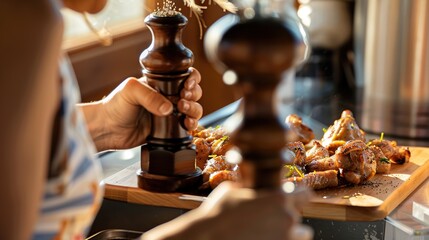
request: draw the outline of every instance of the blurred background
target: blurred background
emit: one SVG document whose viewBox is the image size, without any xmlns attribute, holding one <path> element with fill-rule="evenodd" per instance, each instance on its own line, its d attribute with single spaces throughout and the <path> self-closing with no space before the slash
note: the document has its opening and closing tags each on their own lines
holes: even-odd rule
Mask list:
<svg viewBox="0 0 429 240">
<path fill-rule="evenodd" d="M 350 108 L 363 129 L 370 133 L 377 134 L 384 132 L 386 136 L 402 139 L 413 145 L 428 145 L 429 132 L 429 49 L 426 45 L 429 41 L 429 1 L 423 0 L 404 1 L 399 0 L 279 0 L 292 3 L 294 10 L 308 34 L 310 53 L 307 62 L 285 75 L 284 83 L 279 88 L 280 99 L 304 115 L 328 125 L 340 116 L 342 110 Z M 78 79 L 83 101 L 97 100 L 103 97 L 128 76 L 141 77 L 141 67 L 138 61 L 140 53 L 149 46 L 151 39 L 150 31 L 144 26 L 144 17 L 155 9 L 159 0 L 110 0 L 108 6 L 100 14 L 88 16 L 93 28 L 100 30 L 106 28 L 112 40 L 112 45 L 104 46 L 97 35 L 88 28 L 81 15 L 68 11 L 63 11 L 66 18 L 66 28 L 64 49 L 70 57 Z M 204 115 L 208 115 L 240 98 L 233 92 L 232 88 L 222 82 L 222 77 L 207 59 L 204 50 L 204 39 L 195 16 L 181 1 L 175 1 L 177 8 L 190 20 L 183 33 L 183 43 L 194 52 L 195 61 L 194 65 L 202 74 L 203 97 L 200 101 L 204 108 Z M 211 25 L 226 13 L 212 1 L 203 1 L 207 7 L 202 15 L 206 28 L 202 29 L 203 35 Z"/>
<path fill-rule="evenodd" d="M 66 28 L 64 49 L 68 54 L 75 70 L 81 91 L 83 101 L 98 100 L 107 94 L 123 80 L 130 76 L 140 77 L 142 75 L 139 60 L 140 53 L 149 46 L 151 39 L 150 31 L 144 26 L 144 17 L 156 8 L 157 0 L 110 0 L 107 7 L 100 14 L 88 16 L 96 30 L 104 27 L 112 35 L 112 44 L 108 46 L 103 46 L 96 35 L 89 29 L 81 15 L 68 10 L 64 10 Z M 214 70 L 210 63 L 206 59 L 197 19 L 191 13 L 189 9 L 183 5 L 183 1 L 176 1 L 177 9 L 181 9 L 182 13 L 188 18 L 189 22 L 183 33 L 183 43 L 194 53 L 195 61 L 194 65 L 203 75 L 201 86 L 205 92 L 200 102 L 204 108 L 204 114 L 206 115 L 238 99 L 233 93 L 231 89 L 222 82 L 220 74 Z M 212 3 L 204 12 L 204 21 L 207 27 L 226 13 Z M 205 1 L 206 6 L 209 1 Z M 204 28 L 204 32 L 208 29 Z"/>
</svg>

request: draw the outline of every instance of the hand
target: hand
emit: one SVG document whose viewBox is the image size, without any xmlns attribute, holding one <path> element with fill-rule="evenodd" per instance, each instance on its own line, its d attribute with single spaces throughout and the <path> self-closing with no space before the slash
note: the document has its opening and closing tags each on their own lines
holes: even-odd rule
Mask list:
<svg viewBox="0 0 429 240">
<path fill-rule="evenodd" d="M 301 239 L 311 239 L 313 233 L 308 229 L 299 224 L 300 218 L 298 210 L 305 203 L 309 197 L 310 191 L 299 190 L 292 193 L 286 193 L 282 190 L 258 190 L 239 188 L 235 185 L 229 182 L 224 182 L 212 192 L 204 203 L 200 207 L 181 216 L 168 223 L 159 226 L 143 234 L 142 239 L 212 239 L 232 240 L 236 239 L 257 240 L 262 239 L 266 240 Z"/>
<path fill-rule="evenodd" d="M 160 116 L 166 116 L 172 113 L 173 109 L 172 103 L 166 98 L 148 85 L 145 78 L 140 79 L 132 78 L 128 78 L 123 82 L 105 98 L 95 103 L 82 105 L 88 123 L 88 127 L 95 143 L 99 151 L 109 149 L 122 149 L 134 147 L 143 144 L 150 131 L 150 121 L 148 112 Z M 191 73 L 184 83 L 184 87 L 180 94 L 181 98 L 177 103 L 178 110 L 186 115 L 184 123 L 187 130 L 192 130 L 196 128 L 202 115 L 202 107 L 197 101 L 202 97 L 202 90 L 199 84 L 201 80 L 201 74 L 195 69 L 191 67 Z"/>
</svg>

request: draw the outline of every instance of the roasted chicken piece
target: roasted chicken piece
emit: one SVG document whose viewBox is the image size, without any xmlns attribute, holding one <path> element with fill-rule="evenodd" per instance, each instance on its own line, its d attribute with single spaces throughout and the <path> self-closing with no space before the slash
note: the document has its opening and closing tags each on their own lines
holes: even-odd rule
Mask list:
<svg viewBox="0 0 429 240">
<path fill-rule="evenodd" d="M 203 182 L 205 182 L 209 181 L 210 175 L 214 173 L 215 172 L 223 170 L 235 170 L 239 167 L 235 164 L 232 164 L 226 161 L 225 156 L 221 155 L 218 155 L 208 160 L 206 165 L 202 173 L 203 175 Z"/>
<path fill-rule="evenodd" d="M 326 171 L 312 172 L 304 175 L 303 177 L 291 177 L 286 179 L 286 181 L 289 181 L 294 182 L 299 185 L 299 184 L 303 184 L 310 188 L 314 189 L 314 190 L 327 188 L 330 187 L 334 187 L 338 186 L 338 171 L 334 170 L 328 170 Z"/>
<path fill-rule="evenodd" d="M 295 114 L 291 114 L 286 117 L 285 122 L 289 128 L 290 130 L 288 133 L 288 141 L 293 142 L 299 141 L 303 143 L 304 145 L 309 143 L 309 142 L 315 138 L 315 136 L 313 130 L 307 126 L 302 122 L 302 118 Z"/>
<path fill-rule="evenodd" d="M 342 174 L 346 181 L 355 184 L 359 184 L 372 178 L 376 173 L 376 161 L 374 153 L 370 150 L 362 140 L 352 140 L 347 142 L 336 150 L 334 157 L 338 167 L 342 169 Z"/>
<path fill-rule="evenodd" d="M 286 158 L 287 163 L 282 170 L 282 176 L 284 177 L 299 176 L 303 175 L 303 173 L 305 162 L 306 152 L 304 144 L 302 142 L 296 141 L 298 142 L 291 142 L 286 144 L 287 154 L 289 155 L 287 160 Z"/>
<path fill-rule="evenodd" d="M 305 162 L 308 163 L 312 162 L 312 161 L 329 157 L 329 151 L 319 142 L 321 141 L 315 141 L 314 140 L 313 145 L 307 152 L 306 150 L 306 157 Z"/>
<path fill-rule="evenodd" d="M 337 164 L 336 163 L 334 159 L 329 155 L 329 151 L 323 146 L 321 144 L 318 140 L 313 142 L 313 147 L 306 152 L 306 160 L 305 168 L 306 172 L 320 171 L 331 170 L 338 170 Z"/>
<path fill-rule="evenodd" d="M 204 169 L 206 163 L 211 151 L 211 147 L 209 143 L 203 138 L 202 138 L 197 137 L 193 139 L 193 143 L 195 144 L 196 150 L 196 164 L 200 169 Z"/>
<path fill-rule="evenodd" d="M 192 131 L 191 133 L 193 137 L 193 142 L 196 147 L 196 164 L 200 169 L 204 169 L 208 159 L 210 155 L 224 155 L 232 146 L 230 142 L 225 129 L 219 126 L 214 128 L 210 127 L 205 129 L 200 126 L 197 130 Z"/>
<path fill-rule="evenodd" d="M 365 142 L 365 132 L 359 128 L 355 120 L 351 111 L 349 110 L 344 110 L 341 115 L 341 118 L 334 121 L 334 124 L 329 127 L 324 134 L 321 140 L 322 145 L 328 149 L 331 156 L 338 147 L 342 146 L 346 142 L 352 140 L 360 140 Z"/>
<path fill-rule="evenodd" d="M 230 141 L 228 136 L 224 136 L 220 138 L 213 141 L 211 147 L 211 155 L 225 155 L 225 153 L 233 147 L 232 143 Z"/>
<path fill-rule="evenodd" d="M 390 161 L 384 154 L 382 150 L 378 147 L 374 145 L 370 145 L 369 148 L 374 154 L 375 155 L 376 163 L 376 173 L 379 174 L 389 173 L 390 171 L 391 165 Z"/>
<path fill-rule="evenodd" d="M 238 181 L 239 177 L 239 172 L 235 170 L 220 170 L 222 171 L 217 171 L 211 174 L 209 180 L 209 184 L 211 188 L 212 189 L 216 188 L 221 182 L 226 181 Z"/>
<path fill-rule="evenodd" d="M 291 142 L 286 144 L 286 148 L 292 152 L 293 154 L 293 162 L 290 164 L 292 164 L 302 167 L 305 165 L 306 156 L 306 152 L 305 147 L 303 143 L 299 141 L 295 142 Z"/>
<path fill-rule="evenodd" d="M 213 142 L 213 141 L 221 138 L 228 135 L 228 133 L 225 128 L 221 127 L 222 126 L 204 128 L 200 126 L 195 130 L 191 132 L 192 136 L 195 137 L 203 138 L 209 143 Z"/>
<path fill-rule="evenodd" d="M 339 169 L 338 165 L 334 156 L 329 156 L 331 157 L 327 157 L 320 159 L 316 159 L 306 164 L 305 168 L 306 172 L 322 171 L 329 170 L 337 170 Z"/>
<path fill-rule="evenodd" d="M 369 145 L 374 145 L 380 148 L 384 154 L 390 161 L 391 162 L 397 164 L 403 164 L 409 162 L 410 157 L 411 153 L 407 147 L 398 147 L 396 141 L 394 141 L 375 139 L 375 140 L 371 140 L 368 144 Z"/>
</svg>

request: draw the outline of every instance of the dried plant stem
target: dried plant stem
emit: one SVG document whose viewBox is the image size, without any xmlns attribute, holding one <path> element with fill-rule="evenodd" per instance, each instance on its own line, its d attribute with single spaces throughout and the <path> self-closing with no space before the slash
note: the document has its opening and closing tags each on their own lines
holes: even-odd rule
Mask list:
<svg viewBox="0 0 429 240">
<path fill-rule="evenodd" d="M 112 43 L 113 37 L 111 33 L 107 30 L 105 26 L 104 26 L 100 29 L 96 29 L 92 22 L 91 22 L 89 14 L 86 12 L 83 13 L 83 18 L 86 24 L 93 33 L 99 38 L 100 42 L 103 46 L 110 46 Z"/>
<path fill-rule="evenodd" d="M 204 21 L 203 16 L 203 10 L 207 9 L 207 6 L 203 6 L 203 5 L 197 4 L 195 0 L 183 0 L 185 6 L 189 8 L 191 12 L 191 18 L 194 14 L 197 20 L 200 32 L 200 39 L 202 39 L 203 33 L 203 28 L 207 27 Z M 154 12 L 160 16 L 167 15 L 171 13 L 176 12 L 175 7 L 175 3 L 170 0 L 163 0 L 163 5 L 162 9 L 158 8 Z M 237 10 L 236 6 L 227 0 L 213 0 L 214 3 L 218 5 L 225 11 L 232 12 L 230 13 L 235 13 Z M 205 3 L 205 0 L 201 0 L 201 4 Z M 210 5 L 212 0 L 209 0 L 209 5 Z"/>
</svg>

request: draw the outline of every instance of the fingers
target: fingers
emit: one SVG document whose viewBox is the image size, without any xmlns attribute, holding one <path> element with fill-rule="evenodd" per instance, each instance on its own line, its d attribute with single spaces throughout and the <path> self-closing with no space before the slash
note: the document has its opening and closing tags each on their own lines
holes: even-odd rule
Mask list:
<svg viewBox="0 0 429 240">
<path fill-rule="evenodd" d="M 196 129 L 198 125 L 198 121 L 202 116 L 203 112 L 203 108 L 202 107 L 199 103 L 182 99 L 177 103 L 178 110 L 186 115 L 185 122 L 184 120 L 185 125 L 188 130 L 192 130 Z"/>
<path fill-rule="evenodd" d="M 156 115 L 163 116 L 170 114 L 173 110 L 173 106 L 171 102 L 161 94 L 147 84 L 144 78 L 139 80 L 132 77 L 125 80 L 117 90 L 121 93 L 128 102 L 135 105 L 140 105 L 147 109 L 150 112 Z M 194 67 L 189 70 L 191 71 L 190 75 L 184 83 L 184 87 L 180 94 L 182 99 L 178 103 L 178 110 L 186 115 L 185 126 L 190 130 L 195 129 L 198 124 L 198 119 L 202 118 L 203 111 L 202 107 L 197 101 L 202 97 L 202 90 L 199 84 L 201 80 L 201 75 Z"/>
<path fill-rule="evenodd" d="M 190 101 L 199 101 L 202 96 L 202 89 L 200 85 L 196 85 L 196 86 L 189 90 L 184 88 L 181 92 L 181 98 L 186 99 Z"/>
<path fill-rule="evenodd" d="M 135 105 L 141 105 L 150 112 L 156 115 L 163 116 L 170 114 L 173 110 L 173 105 L 169 100 L 145 83 L 135 78 L 129 78 L 124 81 L 123 85 L 123 89 L 120 94 L 123 94 L 125 100 Z"/>
<path fill-rule="evenodd" d="M 201 75 L 199 71 L 193 67 L 190 67 L 190 72 L 191 72 L 189 77 L 187 78 L 190 80 L 194 80 L 198 85 L 201 81 Z"/>
<path fill-rule="evenodd" d="M 183 98 L 190 101 L 197 101 L 201 98 L 202 94 L 202 90 L 200 85 L 199 84 L 201 81 L 201 76 L 199 72 L 194 68 L 190 68 L 191 72 L 190 76 L 187 78 L 184 84 L 184 87 L 181 92 L 181 98 Z"/>
</svg>

